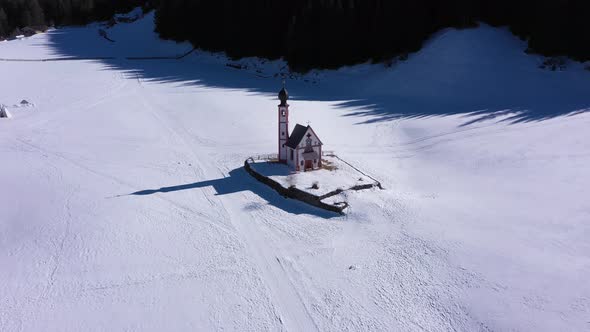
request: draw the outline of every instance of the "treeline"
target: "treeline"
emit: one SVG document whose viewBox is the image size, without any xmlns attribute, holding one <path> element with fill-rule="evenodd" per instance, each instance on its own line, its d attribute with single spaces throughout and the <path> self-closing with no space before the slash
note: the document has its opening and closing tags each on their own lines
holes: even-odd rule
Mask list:
<svg viewBox="0 0 590 332">
<path fill-rule="evenodd" d="M 118 12 L 126 12 L 140 5 L 144 5 L 148 1 L 142 0 L 0 0 L 0 38 L 7 37 L 17 29 L 34 26 L 71 25 L 76 25 L 85 24 L 89 22 L 108 19 Z"/>
<path fill-rule="evenodd" d="M 156 0 L 156 29 L 163 38 L 191 41 L 195 46 L 208 50 L 224 51 L 232 57 L 259 56 L 270 58 L 284 57 L 293 69 L 330 68 L 372 60 L 379 61 L 418 50 L 424 41 L 435 32 L 446 27 L 464 28 L 474 26 L 480 21 L 496 26 L 508 26 L 519 37 L 528 40 L 531 51 L 548 55 L 566 55 L 579 60 L 590 60 L 590 0 L 308 0 Z"/>
<path fill-rule="evenodd" d="M 496 26 L 507 26 L 518 36 L 528 41 L 530 51 L 550 56 L 565 55 L 578 60 L 590 60 L 590 0 L 290 0 L 286 1 L 272 0 L 0 0 L 0 38 L 9 36 L 15 29 L 30 26 L 84 24 L 92 21 L 109 19 L 115 13 L 128 11 L 137 6 L 156 7 L 156 28 L 161 37 L 181 41 L 188 40 L 196 46 L 207 50 L 222 51 L 233 57 L 258 56 L 274 59 L 284 57 L 292 69 L 303 71 L 312 68 L 333 68 L 366 61 L 381 61 L 419 50 L 425 40 L 438 30 L 448 27 L 462 28 L 475 26 L 480 21 Z"/>
</svg>

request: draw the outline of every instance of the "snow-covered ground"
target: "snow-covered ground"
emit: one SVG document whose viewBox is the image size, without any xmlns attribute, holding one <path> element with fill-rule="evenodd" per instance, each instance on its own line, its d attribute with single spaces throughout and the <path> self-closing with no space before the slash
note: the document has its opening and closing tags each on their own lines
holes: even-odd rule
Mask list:
<svg viewBox="0 0 590 332">
<path fill-rule="evenodd" d="M 0 43 L 0 58 L 113 57 L 101 61 L 0 62 L 0 100 L 14 117 L 0 120 L 0 331 L 168 331 L 207 330 L 270 331 L 440 331 L 455 330 L 582 331 L 590 329 L 590 111 L 590 73 L 576 63 L 559 73 L 536 68 L 543 59 L 523 54 L 524 44 L 505 31 L 488 27 L 461 31 L 447 30 L 434 37 L 422 51 L 389 69 L 379 65 L 363 65 L 294 77 L 286 82 L 291 95 L 291 123 L 310 121 L 326 146 L 380 180 L 386 190 L 347 193 L 351 207 L 346 216 L 336 217 L 295 201 L 286 200 L 245 173 L 241 165 L 248 156 L 276 151 L 276 93 L 280 88 L 281 61 L 259 63 L 257 69 L 236 70 L 221 56 L 198 52 L 181 60 L 133 61 L 124 57 L 176 55 L 191 49 L 190 45 L 160 41 L 152 34 L 152 15 L 131 24 L 120 24 L 107 31 L 112 43 L 97 35 L 98 26 L 62 29 L 20 40 Z M 25 98 L 34 106 L 14 108 Z"/>
<path fill-rule="evenodd" d="M 361 185 L 370 184 L 375 182 L 350 166 L 334 157 L 325 155 L 322 158 L 325 168 L 312 171 L 300 172 L 293 172 L 289 166 L 280 163 L 263 161 L 252 163 L 251 167 L 260 174 L 266 176 L 282 185 L 285 189 L 293 186 L 318 196 L 323 195 L 338 189 L 345 190 L 357 185 Z M 317 188 L 313 188 L 313 184 L 317 184 Z"/>
</svg>

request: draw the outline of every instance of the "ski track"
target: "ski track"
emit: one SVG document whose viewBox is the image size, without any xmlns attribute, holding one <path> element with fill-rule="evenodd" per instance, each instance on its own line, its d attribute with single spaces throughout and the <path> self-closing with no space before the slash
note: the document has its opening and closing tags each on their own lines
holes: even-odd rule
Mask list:
<svg viewBox="0 0 590 332">
<path fill-rule="evenodd" d="M 28 142 L 23 139 L 18 138 L 15 140 L 46 155 L 50 155 L 62 160 L 75 167 L 81 169 L 94 175 L 111 181 L 126 189 L 130 192 L 135 191 L 139 191 L 142 189 L 140 186 L 132 184 L 126 181 L 98 170 L 93 169 L 69 158 L 60 153 L 47 150 L 38 145 Z M 214 216 L 194 209 L 183 204 L 167 198 L 161 194 L 156 194 L 156 197 L 161 200 L 165 201 L 182 211 L 187 212 L 195 216 L 199 216 L 198 220 L 205 222 L 223 231 L 228 231 L 224 226 L 210 220 L 215 220 Z"/>
<path fill-rule="evenodd" d="M 318 331 L 318 327 L 309 312 L 297 289 L 294 286 L 290 279 L 290 275 L 286 272 L 281 262 L 281 253 L 279 249 L 269 244 L 270 240 L 261 235 L 260 223 L 257 219 L 250 217 L 245 220 L 237 217 L 237 213 L 230 212 L 230 218 L 232 223 L 241 237 L 254 262 L 265 285 L 268 289 L 270 293 L 281 324 L 286 331 Z M 242 194 L 243 201 L 248 201 L 251 199 L 246 194 Z"/>
<path fill-rule="evenodd" d="M 65 210 L 65 214 L 63 217 L 64 229 L 63 236 L 59 239 L 59 243 L 55 247 L 55 251 L 52 256 L 53 262 L 53 268 L 52 268 L 46 285 L 40 297 L 37 301 L 39 301 L 47 298 L 48 294 L 51 290 L 55 282 L 56 274 L 60 266 L 65 245 L 68 238 L 70 236 L 72 219 L 71 206 L 70 206 L 72 198 L 79 189 L 79 186 L 76 190 L 72 190 L 67 196 L 64 208 Z M 59 179 L 63 182 L 63 175 L 60 174 Z"/>
<path fill-rule="evenodd" d="M 292 283 L 280 260 L 280 252 L 277 248 L 264 244 L 269 243 L 269 239 L 262 237 L 258 221 L 253 218 L 244 219 L 239 217 L 242 213 L 233 211 L 236 202 L 224 204 L 224 198 L 219 196 L 215 199 L 210 197 L 216 197 L 214 191 L 208 187 L 199 191 L 209 204 L 212 210 L 219 212 L 219 216 L 228 221 L 236 231 L 248 252 L 247 256 L 252 258 L 260 278 L 270 293 L 277 319 L 285 331 L 318 331 L 318 328 L 300 295 Z M 212 160 L 206 167 L 194 151 L 194 147 L 202 146 L 202 141 L 193 139 L 181 123 L 176 122 L 169 124 L 173 121 L 158 114 L 170 114 L 163 105 L 159 104 L 153 100 L 146 100 L 144 96 L 149 96 L 149 94 L 143 94 L 136 99 L 141 99 L 144 109 L 148 109 L 151 115 L 155 117 L 177 141 L 185 147 L 186 154 L 183 159 L 199 166 L 193 169 L 196 179 L 207 178 L 214 178 L 219 175 L 226 176 L 227 170 L 223 171 L 219 166 L 215 167 L 216 160 Z M 254 199 L 246 194 L 241 194 L 242 201 L 248 201 Z M 156 111 L 153 105 L 157 105 L 160 112 Z M 235 200 L 235 197 L 230 197 L 229 200 Z M 263 216 L 259 213 L 258 218 Z M 227 209 L 226 205 L 232 207 Z M 140 85 L 144 90 L 144 85 Z"/>
<path fill-rule="evenodd" d="M 248 257 L 253 259 L 260 277 L 270 292 L 279 322 L 286 331 L 317 331 L 318 329 L 296 289 L 292 285 L 287 274 L 276 255 L 280 255 L 276 248 L 264 245 L 269 240 L 260 236 L 259 222 L 252 218 L 245 219 L 238 217 L 241 213 L 232 211 L 235 202 L 229 204 L 232 208 L 228 209 L 223 202 L 224 198 L 212 199 L 214 192 L 208 188 L 201 192 L 213 210 L 218 211 L 228 220 L 235 229 L 249 253 Z M 203 164 L 190 147 L 199 145 L 200 141 L 192 142 L 182 124 L 175 122 L 174 127 L 166 125 L 167 129 L 184 143 L 187 148 L 190 160 L 196 163 Z M 218 167 L 213 166 L 217 160 L 212 160 L 211 165 L 207 167 L 209 178 L 213 178 L 220 174 L 226 176 L 225 172 Z M 249 194 L 240 194 L 244 202 L 255 198 L 246 196 Z M 162 123 L 166 123 L 168 119 L 164 120 L 151 111 Z M 152 102 L 145 104 L 146 108 L 152 109 L 151 105 L 156 105 Z M 204 166 L 200 166 L 198 174 L 202 176 Z M 235 197 L 230 197 L 229 200 L 235 200 Z"/>
</svg>

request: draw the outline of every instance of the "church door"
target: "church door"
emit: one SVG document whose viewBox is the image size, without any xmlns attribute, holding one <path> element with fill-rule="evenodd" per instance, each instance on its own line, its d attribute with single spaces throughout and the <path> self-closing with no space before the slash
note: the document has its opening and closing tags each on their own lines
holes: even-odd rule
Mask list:
<svg viewBox="0 0 590 332">
<path fill-rule="evenodd" d="M 312 169 L 313 167 L 313 161 L 311 160 L 305 160 L 305 170 Z"/>
</svg>

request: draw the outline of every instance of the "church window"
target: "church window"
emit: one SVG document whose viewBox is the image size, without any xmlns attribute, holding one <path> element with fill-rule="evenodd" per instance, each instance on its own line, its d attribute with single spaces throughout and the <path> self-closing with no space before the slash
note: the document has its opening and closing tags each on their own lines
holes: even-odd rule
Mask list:
<svg viewBox="0 0 590 332">
<path fill-rule="evenodd" d="M 290 160 L 293 160 L 294 156 L 294 152 L 293 149 L 290 149 Z"/>
<path fill-rule="evenodd" d="M 286 114 L 285 110 L 282 110 L 281 113 L 282 116 L 285 116 Z"/>
</svg>

